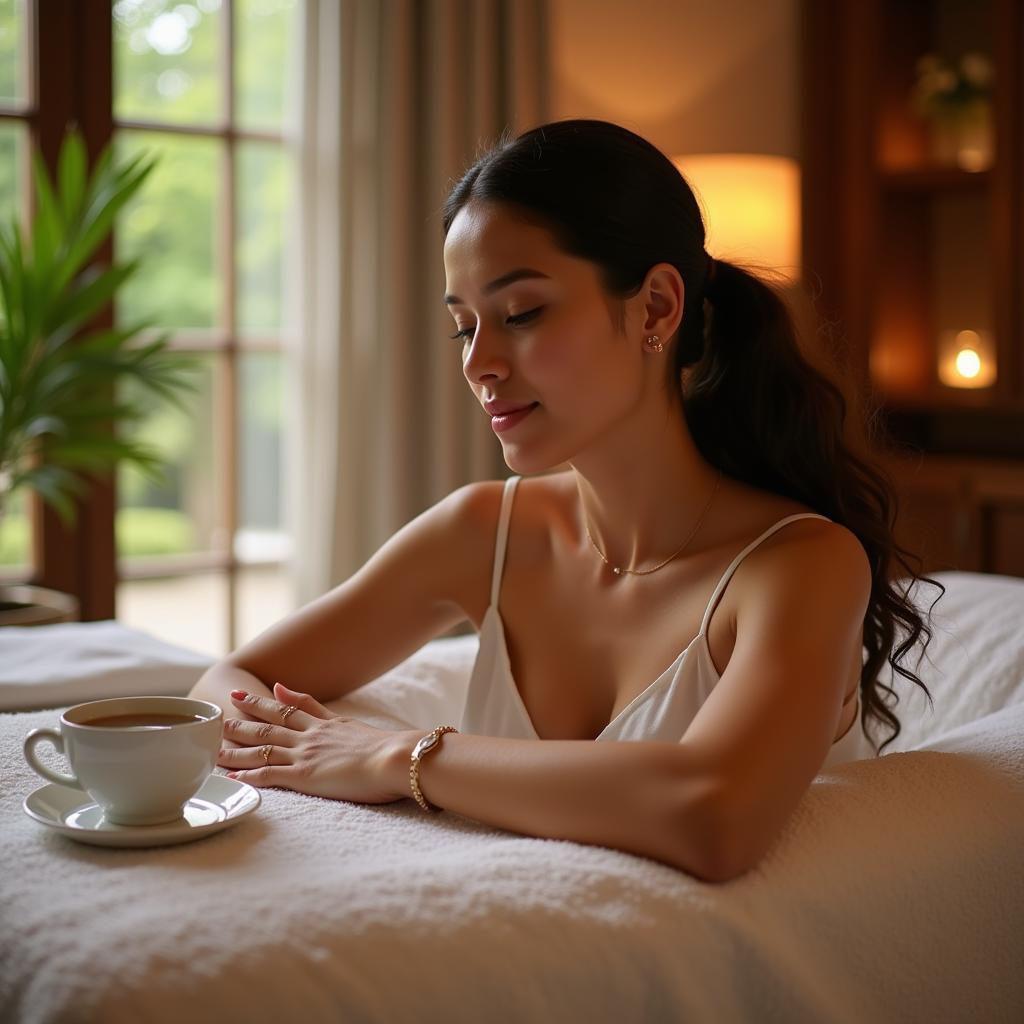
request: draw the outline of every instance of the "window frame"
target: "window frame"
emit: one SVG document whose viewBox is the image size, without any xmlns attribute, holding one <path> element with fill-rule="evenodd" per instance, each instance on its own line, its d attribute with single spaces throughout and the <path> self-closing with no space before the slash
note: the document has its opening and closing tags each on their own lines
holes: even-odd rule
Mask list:
<svg viewBox="0 0 1024 1024">
<path fill-rule="evenodd" d="M 273 352 L 284 355 L 283 324 L 274 332 L 247 335 L 241 344 L 236 326 L 236 153 L 239 143 L 252 141 L 285 145 L 283 133 L 247 130 L 234 125 L 235 2 L 223 0 L 222 67 L 225 101 L 222 122 L 215 126 L 188 126 L 114 117 L 113 14 L 111 0 L 26 0 L 29 94 L 24 108 L 0 104 L 0 121 L 17 120 L 27 126 L 29 152 L 38 151 L 53 175 L 66 124 L 79 125 L 91 164 L 120 129 L 222 139 L 221 186 L 225 201 L 217 216 L 222 323 L 214 328 L 176 332 L 169 341 L 169 349 L 213 356 L 216 388 L 213 405 L 226 468 L 217 507 L 223 510 L 224 549 L 179 556 L 118 559 L 115 534 L 117 473 L 87 477 L 88 491 L 74 501 L 78 517 L 73 527 L 65 527 L 56 512 L 29 490 L 25 503 L 31 524 L 32 552 L 28 579 L 21 568 L 0 568 L 0 584 L 26 583 L 58 590 L 78 598 L 81 622 L 114 619 L 118 582 L 216 572 L 226 580 L 227 651 L 237 647 L 238 578 L 248 564 L 235 557 L 235 540 L 239 527 L 239 376 L 244 355 Z M 87 325 L 91 329 L 114 326 L 112 303 Z M 116 238 L 110 237 L 95 255 L 103 262 L 113 261 Z M 27 211 L 30 221 L 35 209 L 29 177 Z M 280 559 L 259 562 L 261 566 L 287 563 Z"/>
</svg>

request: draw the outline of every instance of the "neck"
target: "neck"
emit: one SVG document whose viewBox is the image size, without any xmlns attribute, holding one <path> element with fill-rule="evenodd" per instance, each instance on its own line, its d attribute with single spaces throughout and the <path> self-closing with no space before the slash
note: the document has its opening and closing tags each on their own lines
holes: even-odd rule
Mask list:
<svg viewBox="0 0 1024 1024">
<path fill-rule="evenodd" d="M 580 503 L 580 540 L 599 561 L 587 538 L 586 529 L 610 566 L 634 570 L 650 569 L 674 555 L 686 541 L 682 554 L 697 547 L 714 508 L 710 508 L 695 535 L 690 536 L 714 492 L 720 472 L 700 455 L 682 423 L 667 421 L 660 436 L 646 437 L 643 443 L 631 445 L 620 435 L 610 448 L 607 444 L 600 453 L 584 453 L 572 461 Z"/>
</svg>

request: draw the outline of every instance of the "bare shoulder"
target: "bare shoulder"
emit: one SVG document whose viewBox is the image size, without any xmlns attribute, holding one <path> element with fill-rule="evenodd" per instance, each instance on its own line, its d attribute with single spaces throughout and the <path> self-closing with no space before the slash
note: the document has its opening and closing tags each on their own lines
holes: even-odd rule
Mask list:
<svg viewBox="0 0 1024 1024">
<path fill-rule="evenodd" d="M 568 493 L 567 486 L 574 488 L 570 472 L 521 478 L 516 486 L 515 510 L 516 530 L 521 535 L 528 535 L 533 526 L 550 524 L 552 514 L 564 510 Z M 475 542 L 493 547 L 506 480 L 476 481 L 459 489 L 453 497 L 457 496 L 458 515 Z"/>
<path fill-rule="evenodd" d="M 857 535 L 842 523 L 818 518 L 806 518 L 790 522 L 776 531 L 744 559 L 736 573 L 737 611 L 752 602 L 758 605 L 778 599 L 783 594 L 832 595 L 862 617 L 865 613 L 872 586 L 872 569 L 866 550 Z"/>
<path fill-rule="evenodd" d="M 506 480 L 496 479 L 469 483 L 450 495 L 454 525 L 453 542 L 464 565 L 472 568 L 460 578 L 460 604 L 469 619 L 479 626 L 489 601 L 489 588 L 500 513 Z M 516 563 L 533 568 L 545 559 L 547 550 L 546 538 L 562 507 L 561 488 L 550 483 L 547 476 L 521 477 L 517 485 L 508 543 L 514 548 Z"/>
</svg>

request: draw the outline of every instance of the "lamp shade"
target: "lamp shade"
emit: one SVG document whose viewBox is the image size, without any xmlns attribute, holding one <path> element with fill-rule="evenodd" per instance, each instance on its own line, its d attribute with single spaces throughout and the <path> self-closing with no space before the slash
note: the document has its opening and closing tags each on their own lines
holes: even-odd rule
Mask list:
<svg viewBox="0 0 1024 1024">
<path fill-rule="evenodd" d="M 800 187 L 799 168 L 794 160 L 775 156 L 743 154 L 698 154 L 674 157 L 673 162 L 693 189 L 704 213 L 707 251 L 716 258 L 746 260 L 778 271 L 795 281 L 800 277 Z"/>
</svg>

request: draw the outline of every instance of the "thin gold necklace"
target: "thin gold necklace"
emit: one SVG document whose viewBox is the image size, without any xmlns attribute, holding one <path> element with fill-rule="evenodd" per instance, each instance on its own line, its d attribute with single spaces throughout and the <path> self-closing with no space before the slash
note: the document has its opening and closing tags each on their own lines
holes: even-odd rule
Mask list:
<svg viewBox="0 0 1024 1024">
<path fill-rule="evenodd" d="M 708 500 L 699 516 L 695 525 L 681 547 L 672 555 L 654 568 L 646 570 L 638 570 L 618 567 L 611 564 L 594 541 L 590 533 L 584 512 L 584 525 L 589 540 L 604 562 L 612 569 L 613 573 L 620 575 L 625 573 L 637 575 L 646 575 L 656 571 L 681 554 L 700 526 L 717 492 L 721 480 L 722 472 L 719 468 L 714 487 Z"/>
</svg>

